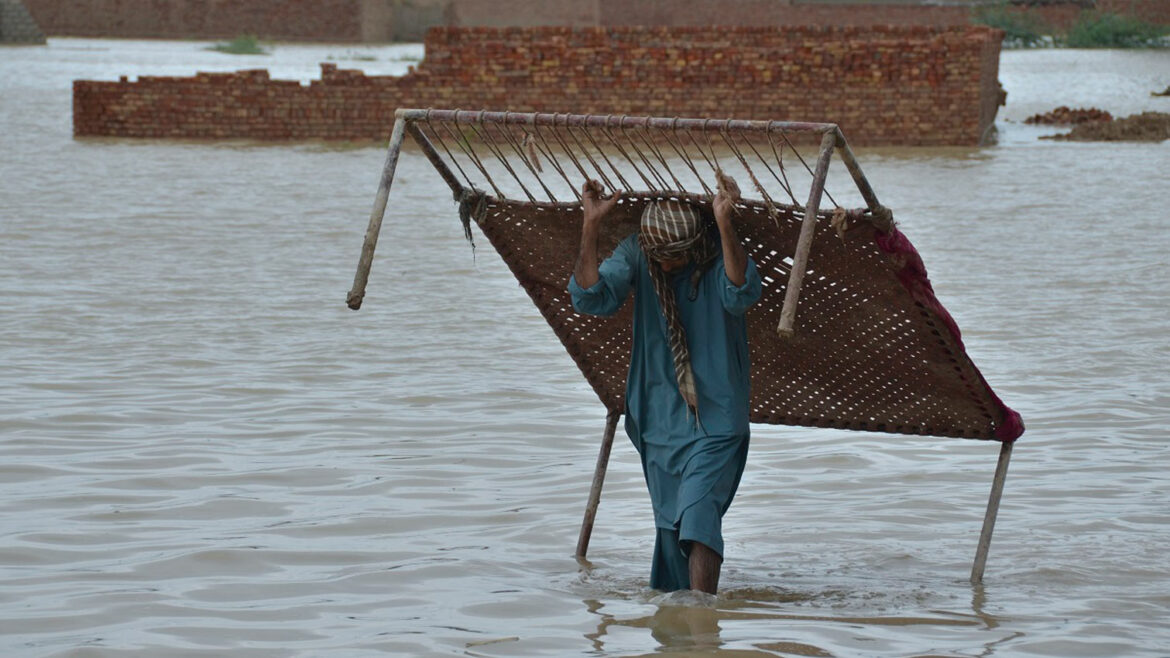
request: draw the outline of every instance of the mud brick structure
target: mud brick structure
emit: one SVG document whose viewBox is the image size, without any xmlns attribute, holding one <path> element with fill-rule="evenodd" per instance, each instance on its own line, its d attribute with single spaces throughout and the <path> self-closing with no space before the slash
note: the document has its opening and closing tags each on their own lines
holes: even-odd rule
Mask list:
<svg viewBox="0 0 1170 658">
<path fill-rule="evenodd" d="M 74 82 L 74 135 L 161 138 L 292 140 L 383 140 L 388 137 L 396 107 L 490 108 L 523 111 L 723 117 L 837 122 L 855 145 L 978 145 L 992 123 L 1001 97 L 997 77 L 1002 31 L 983 28 L 886 27 L 863 28 L 637 27 L 593 28 L 435 28 L 428 33 L 425 60 L 405 76 L 372 76 L 322 63 L 322 77 L 305 86 L 295 81 L 270 80 L 267 70 L 176 77 L 141 77 L 137 80 Z"/>
</svg>

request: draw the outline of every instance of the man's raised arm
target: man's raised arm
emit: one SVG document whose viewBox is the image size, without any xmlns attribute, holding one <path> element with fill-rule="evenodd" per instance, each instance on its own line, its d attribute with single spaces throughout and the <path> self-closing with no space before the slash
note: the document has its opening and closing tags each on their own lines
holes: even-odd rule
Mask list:
<svg viewBox="0 0 1170 658">
<path fill-rule="evenodd" d="M 740 193 L 738 187 L 730 177 L 722 176 L 719 182 L 719 190 L 713 201 L 713 209 L 721 240 L 726 274 L 729 281 L 736 286 L 743 286 L 746 281 L 747 254 L 734 228 L 732 220 L 735 202 L 739 199 Z"/>
<path fill-rule="evenodd" d="M 601 199 L 601 184 L 594 180 L 588 180 L 582 189 L 583 222 L 579 255 L 574 270 L 574 277 L 580 288 L 587 289 L 595 285 L 599 279 L 598 239 L 602 222 L 607 214 L 615 207 L 622 194 L 621 189 L 607 199 Z"/>
</svg>

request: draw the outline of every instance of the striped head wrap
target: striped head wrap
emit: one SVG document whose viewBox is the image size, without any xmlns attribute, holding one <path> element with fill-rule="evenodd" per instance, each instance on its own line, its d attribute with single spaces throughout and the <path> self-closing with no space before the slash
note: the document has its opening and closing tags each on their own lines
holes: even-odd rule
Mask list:
<svg viewBox="0 0 1170 658">
<path fill-rule="evenodd" d="M 689 409 L 697 415 L 697 391 L 687 343 L 686 331 L 681 322 L 673 288 L 659 262 L 684 259 L 696 265 L 691 277 L 691 300 L 696 293 L 699 281 L 718 253 L 716 244 L 710 237 L 700 212 L 695 206 L 672 199 L 648 204 L 643 212 L 638 237 L 639 246 L 647 257 L 650 276 L 668 331 L 668 339 L 680 393 Z"/>
</svg>

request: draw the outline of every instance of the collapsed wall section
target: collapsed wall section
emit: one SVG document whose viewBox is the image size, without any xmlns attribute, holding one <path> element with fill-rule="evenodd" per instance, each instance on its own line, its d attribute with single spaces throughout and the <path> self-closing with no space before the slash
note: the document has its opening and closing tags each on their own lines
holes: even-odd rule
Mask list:
<svg viewBox="0 0 1170 658">
<path fill-rule="evenodd" d="M 384 140 L 388 136 L 396 107 L 423 107 L 607 114 L 728 117 L 838 123 L 853 143 L 876 145 L 976 145 L 993 121 L 999 93 L 996 77 L 1002 32 L 985 28 L 866 27 L 862 28 L 750 28 L 746 27 L 608 28 L 436 28 L 427 33 L 425 60 L 405 76 L 373 76 L 323 63 L 321 78 L 306 87 L 294 81 L 271 80 L 265 70 L 187 77 L 150 77 L 114 82 L 75 81 L 74 88 L 74 131 L 77 136 L 165 137 L 207 139 L 244 138 L 267 140 Z"/>
</svg>

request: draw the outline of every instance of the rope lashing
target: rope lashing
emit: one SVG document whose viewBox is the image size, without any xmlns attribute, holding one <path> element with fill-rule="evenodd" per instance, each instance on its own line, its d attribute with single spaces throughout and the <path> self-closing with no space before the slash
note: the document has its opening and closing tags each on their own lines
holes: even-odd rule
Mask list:
<svg viewBox="0 0 1170 658">
<path fill-rule="evenodd" d="M 477 168 L 495 192 L 497 198 L 507 198 L 496 184 L 484 166 L 469 139 L 464 135 L 455 135 L 449 122 L 440 122 L 444 127 L 458 146 Z M 458 114 L 458 109 L 454 111 Z"/>
<path fill-rule="evenodd" d="M 525 132 L 522 144 L 528 156 L 528 158 L 537 173 L 543 173 L 543 168 L 536 148 L 534 134 Z"/>
<path fill-rule="evenodd" d="M 801 205 L 792 192 L 791 185 L 788 180 L 786 171 L 783 160 L 783 144 L 778 150 L 774 141 L 771 137 L 773 128 L 770 122 L 765 135 L 779 169 L 779 176 L 768 167 L 773 176 L 785 191 L 791 200 L 794 207 L 800 208 Z M 758 156 L 767 166 L 767 161 L 763 156 L 759 156 L 757 151 Z M 781 134 L 787 143 L 787 138 L 781 130 Z"/>
<path fill-rule="evenodd" d="M 464 236 L 472 248 L 474 255 L 475 245 L 470 223 L 474 220 L 477 225 L 483 221 L 487 214 L 487 196 L 485 192 L 474 187 L 467 187 L 454 197 L 459 206 L 458 214 L 464 231 Z"/>
<path fill-rule="evenodd" d="M 605 152 L 597 143 L 586 127 L 580 130 L 613 172 L 621 184 L 621 188 L 613 184 L 603 170 L 592 157 L 588 149 L 577 138 L 572 129 L 567 129 L 568 133 L 575 141 L 610 189 L 613 190 L 621 189 L 630 190 L 634 189 L 622 176 L 620 172 L 611 162 Z M 585 116 L 588 120 L 589 115 Z"/>
<path fill-rule="evenodd" d="M 603 135 L 608 139 L 610 144 L 616 148 L 642 180 L 643 182 L 651 192 L 658 192 L 655 186 L 638 167 L 627 151 L 623 148 L 621 144 L 608 129 L 609 120 L 613 115 L 609 115 L 600 129 Z M 604 151 L 601 152 L 604 158 Z"/>
<path fill-rule="evenodd" d="M 529 201 L 535 203 L 536 199 L 524 184 L 496 143 L 487 136 L 480 132 L 476 127 L 476 123 L 468 123 L 467 125 L 470 129 L 495 157 L 498 161 L 517 183 Z M 483 123 L 482 116 L 487 111 L 481 111 L 477 123 L 484 128 L 485 134 L 488 129 Z"/>
<path fill-rule="evenodd" d="M 869 220 L 884 234 L 888 234 L 893 230 L 896 225 L 892 210 L 884 206 L 880 205 L 876 208 L 869 210 L 870 214 Z"/>
<path fill-rule="evenodd" d="M 754 173 L 745 157 L 728 134 L 725 128 L 720 131 L 720 136 L 732 151 L 745 169 L 749 177 L 756 189 L 760 194 L 766 205 L 770 216 L 776 224 L 778 224 L 780 215 L 772 199 Z"/>
<path fill-rule="evenodd" d="M 676 153 L 680 157 L 696 178 L 707 196 L 713 196 L 713 193 L 703 180 L 689 155 L 686 152 L 686 147 L 677 140 L 678 124 L 679 117 L 674 117 L 670 132 L 663 131 L 663 135 Z"/>
<path fill-rule="evenodd" d="M 719 193 L 729 198 L 733 204 L 738 204 L 741 200 L 741 192 L 737 184 L 734 179 L 727 175 L 720 169 L 716 174 L 717 189 Z M 739 208 L 735 207 L 736 214 L 739 214 Z"/>
<path fill-rule="evenodd" d="M 679 191 L 686 191 L 685 187 L 670 168 L 668 162 L 649 136 L 646 134 L 647 130 L 644 128 L 636 132 L 639 137 L 672 180 Z"/>
<path fill-rule="evenodd" d="M 880 205 L 875 211 L 868 208 L 860 208 L 846 209 L 838 206 L 833 210 L 830 219 L 830 225 L 841 241 L 845 242 L 845 233 L 854 225 L 863 220 L 867 220 L 873 226 L 884 234 L 888 234 L 894 225 L 892 210 Z"/>
<path fill-rule="evenodd" d="M 844 243 L 845 239 L 845 233 L 848 227 L 848 212 L 843 207 L 836 207 L 832 213 L 830 224 L 836 233 L 839 239 Z"/>
<path fill-rule="evenodd" d="M 507 126 L 496 125 L 497 130 L 540 185 L 551 202 L 557 203 L 557 199 L 549 189 L 540 175 L 542 171 L 538 160 L 534 163 L 529 159 L 529 154 L 535 155 L 535 149 L 530 141 L 527 148 L 519 141 Z M 485 134 L 490 134 L 486 126 L 484 126 Z M 526 140 L 532 137 L 526 133 Z"/>
<path fill-rule="evenodd" d="M 792 210 L 803 211 L 790 182 L 785 164 L 787 147 L 807 172 L 813 173 L 811 166 L 789 138 L 788 129 L 802 130 L 803 126 L 774 121 L 752 126 L 733 119 L 672 120 L 610 115 L 554 115 L 472 112 L 444 116 L 441 120 L 428 109 L 418 121 L 458 172 L 469 191 L 459 193 L 460 215 L 466 237 L 471 243 L 470 222 L 482 217 L 489 204 L 486 194 L 476 186 L 475 173 L 480 173 L 479 185 L 486 183 L 496 199 L 507 200 L 508 196 L 489 171 L 493 169 L 515 182 L 523 199 L 538 206 L 563 206 L 553 191 L 562 181 L 579 204 L 582 196 L 570 170 L 588 180 L 596 178 L 612 193 L 619 190 L 656 197 L 676 195 L 702 202 L 733 190 L 735 215 L 758 203 L 776 224 Z M 859 210 L 842 210 L 827 190 L 823 192 L 836 208 L 828 212 L 831 227 L 842 240 L 855 221 L 863 219 L 885 233 L 893 227 L 892 213 L 883 207 Z M 744 197 L 723 167 L 730 156 L 751 182 L 751 200 Z M 700 174 L 696 152 L 714 174 L 714 185 L 708 184 L 712 177 Z M 541 190 L 549 202 L 537 201 L 537 190 Z M 685 181 L 678 176 L 688 172 L 695 177 Z M 560 178 L 554 186 L 548 177 Z"/>
<path fill-rule="evenodd" d="M 709 166 L 714 174 L 721 170 L 715 161 L 716 159 L 713 148 L 711 151 L 711 155 L 710 159 L 691 131 L 687 130 L 686 134 L 690 139 Z M 703 131 L 705 132 L 709 146 L 711 146 L 711 142 L 707 127 L 711 119 L 706 119 L 703 124 Z"/>
<path fill-rule="evenodd" d="M 620 119 L 619 124 L 619 129 L 624 137 L 630 144 L 631 149 L 646 167 L 652 177 L 656 180 L 663 190 L 670 190 L 670 185 L 659 172 L 657 167 L 647 159 L 641 148 L 631 139 L 625 124 L 627 116 L 623 115 Z"/>
<path fill-rule="evenodd" d="M 584 180 L 588 180 L 592 177 L 585 170 L 583 166 L 571 148 L 561 136 L 560 131 L 556 130 L 558 115 L 553 114 L 553 127 L 552 134 L 571 162 L 581 174 Z M 576 185 L 569 181 L 566 176 L 566 181 L 580 202 L 580 195 L 576 190 Z M 543 139 L 543 135 L 537 126 L 537 132 Z M 606 178 L 606 185 L 610 184 Z M 568 129 L 566 122 L 566 132 Z M 549 150 L 551 154 L 551 147 Z"/>
<path fill-rule="evenodd" d="M 447 154 L 451 161 L 467 183 L 468 186 L 474 186 L 471 180 L 447 145 L 441 134 L 433 126 L 430 119 L 430 114 L 431 110 L 427 108 L 424 122 L 431 133 L 430 137 L 432 142 L 437 141 L 441 147 Z"/>
<path fill-rule="evenodd" d="M 570 179 L 556 157 L 552 148 L 549 144 L 541 131 L 539 126 L 534 123 L 532 127 L 535 134 L 535 138 L 531 145 L 542 153 L 565 182 L 577 201 L 581 202 L 581 196 L 577 189 L 576 185 Z M 536 161 L 538 171 L 543 172 L 538 159 Z M 566 148 L 566 154 L 571 158 L 573 157 Z M 580 170 L 579 162 L 578 164 L 574 158 L 574 162 Z M 527 135 L 531 136 L 531 132 Z"/>
<path fill-rule="evenodd" d="M 812 167 L 807 162 L 788 138 L 786 134 L 781 131 L 781 136 L 793 152 L 809 174 L 815 178 L 815 174 Z M 829 191 L 826 184 L 823 191 L 826 196 L 835 206 L 839 205 L 835 200 Z"/>
</svg>

